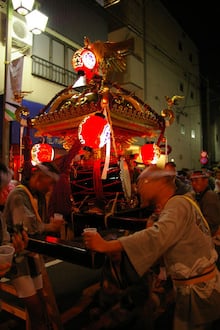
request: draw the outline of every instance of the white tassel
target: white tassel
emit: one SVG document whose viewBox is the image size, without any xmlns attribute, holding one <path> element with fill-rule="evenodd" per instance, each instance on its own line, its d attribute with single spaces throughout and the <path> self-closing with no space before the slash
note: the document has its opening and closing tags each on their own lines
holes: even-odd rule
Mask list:
<svg viewBox="0 0 220 330">
<path fill-rule="evenodd" d="M 104 167 L 102 173 L 101 179 L 104 180 L 107 178 L 107 172 L 109 167 L 110 159 L 111 142 L 111 139 L 109 138 L 106 144 L 106 153 Z"/>
</svg>

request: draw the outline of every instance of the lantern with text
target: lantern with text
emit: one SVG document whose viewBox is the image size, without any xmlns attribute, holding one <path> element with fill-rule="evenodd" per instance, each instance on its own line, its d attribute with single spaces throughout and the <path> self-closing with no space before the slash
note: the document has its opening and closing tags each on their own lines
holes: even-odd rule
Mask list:
<svg viewBox="0 0 220 330">
<path fill-rule="evenodd" d="M 85 73 L 87 80 L 91 80 L 94 75 L 99 73 L 98 72 L 97 70 L 98 68 L 97 61 L 95 55 L 91 50 L 84 48 L 82 48 L 75 52 L 72 58 L 72 63 L 73 69 L 77 72 L 83 71 Z"/>
<path fill-rule="evenodd" d="M 49 162 L 53 160 L 54 158 L 54 151 L 53 147 L 49 144 L 44 143 L 34 144 L 31 150 L 31 161 L 33 165 L 35 165 L 41 162 Z"/>
<path fill-rule="evenodd" d="M 110 126 L 109 124 L 103 115 L 98 113 L 98 114 L 88 116 L 83 119 L 79 126 L 78 132 L 78 136 L 80 141 L 82 145 L 95 149 L 98 148 L 102 148 L 110 139 Z"/>
<path fill-rule="evenodd" d="M 142 160 L 145 165 L 156 164 L 158 159 L 159 159 L 160 155 L 160 148 L 154 143 L 150 143 L 143 145 L 141 148 L 141 152 Z"/>
</svg>

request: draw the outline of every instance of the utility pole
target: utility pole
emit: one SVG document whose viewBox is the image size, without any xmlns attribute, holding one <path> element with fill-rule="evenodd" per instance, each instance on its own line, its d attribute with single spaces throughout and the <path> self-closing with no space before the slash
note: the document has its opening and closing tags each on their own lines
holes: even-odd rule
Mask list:
<svg viewBox="0 0 220 330">
<path fill-rule="evenodd" d="M 9 160 L 10 138 L 10 122 L 5 119 L 6 97 L 7 86 L 8 72 L 8 68 L 11 60 L 11 56 L 12 34 L 12 7 L 11 0 L 7 0 L 7 9 L 6 30 L 6 36 L 5 57 L 5 73 L 4 86 L 3 107 L 3 112 L 2 133 L 2 157 L 1 157 L 4 164 L 8 166 L 9 164 Z"/>
</svg>

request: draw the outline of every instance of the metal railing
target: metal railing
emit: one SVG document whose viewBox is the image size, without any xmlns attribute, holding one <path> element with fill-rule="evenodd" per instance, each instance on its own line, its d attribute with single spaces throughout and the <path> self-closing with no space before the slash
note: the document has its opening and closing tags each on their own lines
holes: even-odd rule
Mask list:
<svg viewBox="0 0 220 330">
<path fill-rule="evenodd" d="M 64 86 L 68 86 L 72 84 L 75 80 L 77 75 L 75 73 L 63 68 L 48 61 L 39 57 L 32 55 L 32 75 L 33 75 Z"/>
</svg>

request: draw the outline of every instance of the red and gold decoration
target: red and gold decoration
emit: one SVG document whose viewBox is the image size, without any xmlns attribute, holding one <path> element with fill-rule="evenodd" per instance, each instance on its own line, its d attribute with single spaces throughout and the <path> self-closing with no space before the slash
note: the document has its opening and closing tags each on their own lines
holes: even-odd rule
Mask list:
<svg viewBox="0 0 220 330">
<path fill-rule="evenodd" d="M 36 130 L 35 136 L 52 136 L 59 137 L 64 140 L 73 138 L 77 135 L 79 125 L 85 116 L 90 116 L 97 112 L 102 110 L 111 126 L 111 134 L 114 129 L 115 143 L 123 143 L 137 137 L 152 139 L 159 145 L 164 134 L 167 119 L 170 125 L 174 121 L 174 116 L 171 109 L 177 102 L 180 97 L 167 98 L 168 109 L 163 110 L 161 114 L 158 113 L 130 91 L 115 83 L 111 83 L 111 72 L 123 72 L 126 68 L 126 55 L 131 54 L 134 44 L 134 40 L 130 39 L 120 42 L 106 42 L 96 41 L 91 43 L 88 38 L 84 38 L 84 47 L 75 52 L 72 59 L 72 64 L 74 69 L 78 74 L 81 70 L 87 77 L 87 83 L 82 90 L 78 91 L 73 89 L 73 84 L 65 88 L 55 95 L 39 112 L 33 119 L 25 115 L 27 111 L 23 107 L 19 107 L 16 112 L 16 118 L 22 126 L 27 126 Z M 103 108 L 107 108 L 107 116 L 104 112 Z M 107 106 L 104 105 L 104 100 Z"/>
<path fill-rule="evenodd" d="M 106 152 L 105 163 L 104 168 L 102 174 L 102 179 L 106 179 L 110 155 L 110 132 L 111 134 L 110 126 L 104 115 L 100 113 L 96 113 L 95 115 L 91 115 L 84 118 L 80 124 L 79 127 L 78 132 L 78 136 L 81 143 L 83 145 L 90 148 L 95 149 L 104 147 L 106 144 Z"/>
<path fill-rule="evenodd" d="M 74 70 L 79 73 L 80 71 L 84 72 L 88 81 L 92 79 L 92 77 L 96 74 L 98 74 L 98 65 L 97 63 L 95 54 L 90 50 L 85 48 L 82 48 L 75 52 L 72 58 L 72 65 Z"/>
<path fill-rule="evenodd" d="M 141 152 L 142 160 L 145 165 L 156 164 L 160 156 L 160 148 L 154 143 L 147 143 L 141 147 Z"/>
<path fill-rule="evenodd" d="M 54 158 L 54 151 L 53 147 L 49 144 L 45 143 L 37 143 L 39 144 L 34 144 L 32 148 L 31 149 L 31 161 L 33 165 L 35 165 L 42 162 L 49 162 L 53 160 Z"/>
<path fill-rule="evenodd" d="M 35 137 L 54 136 L 63 141 L 63 146 L 68 145 L 67 149 L 71 149 L 71 141 L 75 140 L 77 135 L 83 147 L 89 147 L 95 150 L 92 154 L 91 168 L 92 174 L 92 188 L 98 200 L 107 198 L 106 189 L 102 189 L 107 183 L 111 164 L 118 161 L 118 155 L 125 156 L 127 150 L 138 137 L 155 143 L 143 146 L 141 154 L 145 164 L 156 163 L 160 153 L 160 147 L 167 126 L 171 125 L 174 120 L 172 109 L 180 97 L 167 98 L 167 108 L 159 114 L 146 103 L 130 91 L 112 81 L 112 73 L 116 72 L 121 73 L 126 70 L 126 56 L 133 53 L 134 45 L 134 40 L 130 39 L 119 42 L 106 42 L 96 41 L 91 43 L 88 38 L 84 38 L 84 47 L 73 53 L 72 62 L 73 69 L 78 73 L 78 84 L 74 83 L 66 87 L 58 93 L 40 110 L 38 115 L 33 118 L 29 117 L 25 108 L 19 107 L 16 111 L 16 118 L 22 126 L 35 129 Z M 49 151 L 43 152 L 35 146 L 32 152 L 32 160 L 37 162 L 45 160 L 43 153 L 47 160 L 53 158 L 49 155 Z M 130 187 L 123 185 L 124 197 L 130 196 Z M 125 166 L 121 166 L 120 171 L 125 171 Z M 79 84 L 80 77 L 83 84 Z M 123 181 L 123 175 L 120 180 Z"/>
<path fill-rule="evenodd" d="M 85 117 L 79 125 L 78 132 L 78 136 L 80 141 L 82 145 L 89 147 L 93 149 L 102 148 L 110 139 L 110 126 L 108 122 L 102 114 L 96 113 L 98 114 L 87 116 Z"/>
</svg>

